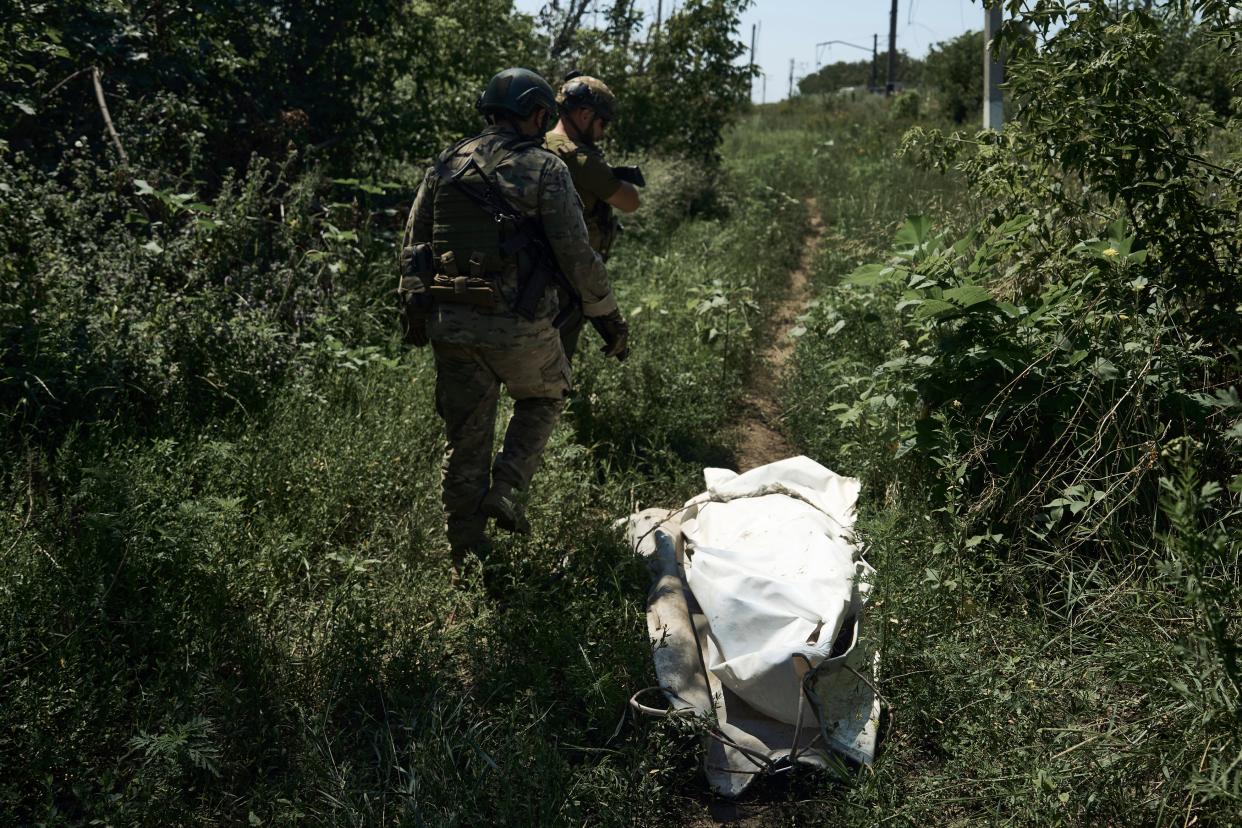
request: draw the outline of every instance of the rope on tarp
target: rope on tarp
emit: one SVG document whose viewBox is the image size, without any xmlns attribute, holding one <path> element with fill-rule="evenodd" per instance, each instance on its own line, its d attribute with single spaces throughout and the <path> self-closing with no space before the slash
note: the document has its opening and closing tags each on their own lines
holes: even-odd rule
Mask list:
<svg viewBox="0 0 1242 828">
<path fill-rule="evenodd" d="M 660 686 L 652 686 L 640 690 L 631 697 L 629 705 L 635 712 L 653 718 L 698 718 L 706 722 L 708 718 L 699 714 L 695 708 L 672 709 L 668 708 L 662 709 L 643 704 L 639 699 L 645 694 L 657 690 L 667 693 L 673 692 Z M 739 744 L 714 727 L 709 727 L 706 732 L 707 736 L 738 752 L 759 769 L 756 773 L 766 773 L 774 771 L 776 764 L 768 756 Z"/>
</svg>

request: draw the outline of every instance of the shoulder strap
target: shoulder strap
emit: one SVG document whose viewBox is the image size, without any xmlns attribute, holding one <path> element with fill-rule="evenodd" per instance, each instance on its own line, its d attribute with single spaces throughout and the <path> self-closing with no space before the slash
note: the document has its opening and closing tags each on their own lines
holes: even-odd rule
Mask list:
<svg viewBox="0 0 1242 828">
<path fill-rule="evenodd" d="M 498 160 L 495 153 L 484 150 L 482 145 L 475 147 L 462 165 L 455 170 L 449 165 L 448 160 L 458 155 L 461 148 L 475 138 L 470 138 L 460 142 L 439 158 L 435 167 L 437 176 L 442 183 L 453 186 L 496 220 L 509 219 L 520 219 L 520 215 L 500 193 L 492 178 Z M 473 168 L 484 182 L 481 187 L 461 180 Z"/>
<path fill-rule="evenodd" d="M 453 186 L 497 222 L 511 221 L 516 227 L 516 232 L 501 245 L 502 254 L 508 258 L 538 239 L 542 232 L 536 220 L 526 217 L 505 198 L 494 180 L 495 169 L 506 154 L 538 146 L 538 141 L 519 137 L 502 142 L 499 147 L 507 152 L 486 152 L 481 145 L 473 150 L 463 165 L 455 171 L 449 167 L 446 159 L 451 157 L 472 138 L 459 143 L 439 160 L 436 166 L 436 173 L 441 182 Z M 467 171 L 474 167 L 484 183 L 479 187 L 462 180 Z"/>
</svg>

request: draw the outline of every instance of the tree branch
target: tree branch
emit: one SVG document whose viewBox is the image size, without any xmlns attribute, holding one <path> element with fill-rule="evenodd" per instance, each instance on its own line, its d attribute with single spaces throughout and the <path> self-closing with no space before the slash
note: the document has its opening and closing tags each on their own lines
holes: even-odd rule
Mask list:
<svg viewBox="0 0 1242 828">
<path fill-rule="evenodd" d="M 89 68 L 79 70 L 70 75 L 51 88 L 48 92 L 44 94 L 44 97 L 52 95 L 58 90 L 79 76 L 92 69 L 94 67 L 87 67 Z"/>
<path fill-rule="evenodd" d="M 569 46 L 581 23 L 582 18 L 591 0 L 569 0 L 569 6 L 565 13 L 565 17 L 551 45 L 550 52 L 552 57 L 559 58 Z"/>
<path fill-rule="evenodd" d="M 113 123 L 105 98 L 101 83 L 102 71 L 96 66 L 91 68 L 94 90 L 101 114 L 108 132 L 120 157 L 123 167 L 129 168 L 129 159 Z"/>
</svg>

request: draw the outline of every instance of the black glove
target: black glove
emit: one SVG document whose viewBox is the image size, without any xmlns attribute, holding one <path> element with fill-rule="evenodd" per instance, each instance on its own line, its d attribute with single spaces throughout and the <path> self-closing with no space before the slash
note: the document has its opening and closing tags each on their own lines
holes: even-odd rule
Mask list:
<svg viewBox="0 0 1242 828">
<path fill-rule="evenodd" d="M 429 344 L 429 337 L 427 331 L 427 321 L 430 314 L 430 301 L 426 294 L 419 294 L 403 296 L 400 311 L 400 318 L 403 340 L 405 344 L 420 348 Z"/>
<path fill-rule="evenodd" d="M 616 356 L 619 361 L 624 361 L 629 355 L 628 341 L 629 335 L 628 325 L 622 317 L 619 310 L 615 310 L 604 316 L 591 318 L 591 322 L 604 340 L 605 344 L 600 350 L 605 356 Z"/>
<path fill-rule="evenodd" d="M 645 179 L 639 166 L 614 166 L 612 169 L 614 176 L 621 181 L 630 183 L 638 187 L 645 187 Z"/>
</svg>

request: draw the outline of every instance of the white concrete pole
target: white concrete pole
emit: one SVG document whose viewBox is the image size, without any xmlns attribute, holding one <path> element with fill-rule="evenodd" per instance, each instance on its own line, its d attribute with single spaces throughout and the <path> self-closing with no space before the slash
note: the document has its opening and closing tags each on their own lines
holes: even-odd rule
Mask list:
<svg viewBox="0 0 1242 828">
<path fill-rule="evenodd" d="M 1004 120 L 1004 110 L 1001 86 L 1004 80 L 1004 56 L 1000 48 L 990 49 L 989 46 L 1000 31 L 1002 22 L 1002 9 L 997 6 L 985 10 L 983 70 L 984 74 L 983 111 L 983 125 L 985 129 L 1001 130 Z"/>
</svg>

